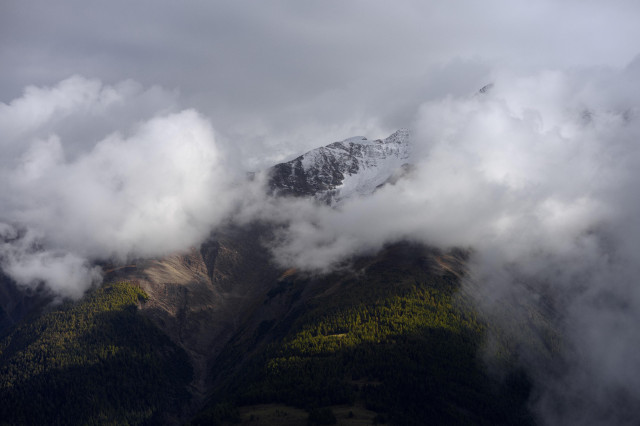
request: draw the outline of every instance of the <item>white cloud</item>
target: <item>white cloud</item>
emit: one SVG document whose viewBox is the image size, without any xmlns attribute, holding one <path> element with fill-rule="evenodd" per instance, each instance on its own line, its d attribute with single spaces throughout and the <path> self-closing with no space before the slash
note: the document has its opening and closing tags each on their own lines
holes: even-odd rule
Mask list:
<svg viewBox="0 0 640 426">
<path fill-rule="evenodd" d="M 28 7 L 20 3 L 4 5 L 0 30 L 0 61 L 5 66 L 0 81 L 0 99 L 6 102 L 25 86 L 53 84 L 76 72 L 112 83 L 133 78 L 147 87 L 157 85 L 179 89 L 187 104 L 214 119 L 215 129 L 241 147 L 248 168 L 265 156 L 274 157 L 273 146 L 284 147 L 293 154 L 302 145 L 314 147 L 325 133 L 336 129 L 336 140 L 352 134 L 337 134 L 337 129 L 354 126 L 353 134 L 369 134 L 370 122 L 387 134 L 406 125 L 422 102 L 449 94 L 460 94 L 486 84 L 486 74 L 497 65 L 525 70 L 556 69 L 584 66 L 621 66 L 640 52 L 632 41 L 640 38 L 639 3 L 632 0 L 597 1 L 539 0 L 430 2 L 407 0 L 391 3 L 375 1 L 304 3 L 282 0 L 265 3 L 194 2 L 186 6 L 170 1 L 157 0 L 151 8 L 146 2 L 135 3 L 114 0 L 85 10 L 77 0 L 60 0 L 54 9 L 48 2 L 37 0 Z M 82 20 L 76 15 L 83 8 Z"/>
<path fill-rule="evenodd" d="M 414 172 L 394 185 L 387 185 L 368 198 L 349 200 L 336 210 L 298 200 L 271 201 L 258 210 L 261 217 L 285 224 L 272 250 L 282 265 L 317 271 L 329 270 L 351 255 L 376 250 L 386 243 L 406 239 L 442 247 L 473 247 L 472 275 L 476 280 L 470 289 L 480 309 L 495 321 L 503 321 L 515 341 L 532 335 L 513 329 L 513 324 L 529 324 L 531 311 L 555 309 L 548 321 L 564 336 L 562 359 L 570 367 L 559 373 L 556 365 L 534 363 L 530 354 L 521 353 L 537 384 L 536 400 L 531 402 L 546 424 L 623 424 L 628 416 L 638 415 L 640 363 L 635 352 L 640 335 L 636 325 L 640 319 L 640 255 L 636 247 L 640 239 L 640 200 L 637 196 L 640 124 L 637 104 L 626 94 L 640 89 L 640 75 L 632 66 L 622 70 L 546 71 L 523 76 L 503 74 L 488 94 L 429 101 L 420 108 L 415 121 L 414 138 L 418 154 Z"/>
<path fill-rule="evenodd" d="M 27 284 L 43 279 L 65 295 L 78 295 L 95 280 L 95 273 L 85 260 L 113 258 L 123 260 L 131 256 L 155 256 L 186 248 L 206 238 L 211 227 L 222 220 L 229 211 L 235 196 L 228 189 L 233 173 L 228 171 L 209 122 L 192 109 L 163 114 L 161 104 L 157 116 L 129 123 L 118 120 L 107 135 L 102 133 L 121 112 L 119 108 L 130 110 L 133 105 L 147 105 L 149 94 L 130 82 L 114 86 L 103 86 L 99 81 L 73 77 L 49 89 L 30 88 L 23 97 L 1 107 L 0 122 L 13 137 L 11 146 L 3 146 L 3 161 L 0 173 L 5 184 L 0 192 L 0 217 L 4 225 L 26 230 L 28 235 L 36 235 L 44 252 L 29 252 L 23 238 L 5 244 L 2 257 L 3 269 L 18 281 Z M 63 120 L 82 121 L 89 114 L 103 124 L 77 146 L 66 141 L 77 136 L 67 132 L 64 138 L 57 135 L 56 130 Z M 65 269 L 70 273 L 67 286 L 61 285 Z"/>
</svg>

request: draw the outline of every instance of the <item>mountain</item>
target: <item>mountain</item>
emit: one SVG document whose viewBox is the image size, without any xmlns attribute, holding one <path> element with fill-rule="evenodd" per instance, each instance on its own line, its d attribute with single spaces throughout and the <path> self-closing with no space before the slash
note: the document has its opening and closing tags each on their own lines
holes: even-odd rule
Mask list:
<svg viewBox="0 0 640 426">
<path fill-rule="evenodd" d="M 528 382 L 520 373 L 515 370 L 500 382 L 486 372 L 482 361 L 477 355 L 487 328 L 470 306 L 457 296 L 461 277 L 465 272 L 466 253 L 459 251 L 445 252 L 411 243 L 399 243 L 388 246 L 375 255 L 354 258 L 349 268 L 321 276 L 311 276 L 293 271 L 286 272 L 256 306 L 215 360 L 211 374 L 214 384 L 209 405 L 191 423 L 195 425 L 216 424 L 226 419 L 254 420 L 259 424 L 305 424 L 308 417 L 311 424 L 332 424 L 318 419 L 314 423 L 312 415 L 322 409 L 327 422 L 333 415 L 340 424 L 390 423 L 401 425 L 439 424 L 530 424 L 532 420 L 526 409 Z M 301 415 L 296 409 L 309 411 L 308 415 Z M 280 315 L 269 315 L 275 309 Z"/>
<path fill-rule="evenodd" d="M 215 230 L 200 247 L 159 258 L 134 260 L 124 265 L 103 265 L 106 284 L 78 302 L 51 308 L 41 315 L 6 316 L 6 333 L 0 340 L 0 395 L 12 404 L 2 406 L 3 413 L 13 414 L 11 406 L 22 407 L 16 417 L 4 415 L 8 424 L 39 424 L 41 417 L 24 417 L 33 404 L 51 407 L 68 400 L 66 413 L 58 413 L 54 423 L 64 423 L 65 418 L 81 419 L 76 423 L 182 424 L 222 424 L 229 421 L 253 421 L 256 425 L 356 423 L 387 422 L 394 424 L 532 424 L 526 405 L 529 389 L 527 377 L 513 370 L 499 380 L 488 374 L 477 352 L 491 325 L 482 321 L 459 289 L 466 272 L 467 252 L 460 250 L 445 251 L 406 242 L 387 246 L 378 253 L 348 259 L 340 269 L 320 276 L 275 265 L 264 243 L 274 239 L 274 229 L 262 222 L 241 226 L 228 226 Z M 356 137 L 322 147 L 271 168 L 267 191 L 275 196 L 311 197 L 335 207 L 353 197 L 367 196 L 386 183 L 402 177 L 410 165 L 411 145 L 409 132 L 402 129 L 382 141 Z M 78 390 L 89 395 L 91 386 L 96 386 L 97 397 L 78 398 Z M 105 381 L 117 383 L 114 396 L 103 387 Z M 5 306 L 18 313 L 19 297 Z M 63 381 L 52 396 L 55 379 Z M 135 380 L 153 382 L 152 388 Z"/>
<path fill-rule="evenodd" d="M 77 302 L 54 306 L 41 315 L 22 322 L 0 341 L 0 423 L 16 425 L 121 424 L 161 424 L 176 423 L 190 398 L 187 388 L 192 376 L 191 366 L 184 350 L 174 343 L 138 311 L 137 306 L 146 300 L 147 296 L 139 287 L 125 283 L 106 284 Z"/>
<path fill-rule="evenodd" d="M 369 140 L 361 136 L 353 137 L 312 150 L 288 162 L 278 164 L 271 169 L 270 188 L 272 192 L 281 195 L 304 197 L 312 196 L 331 205 L 336 205 L 349 198 L 368 195 L 408 168 L 411 151 L 410 136 L 408 130 L 399 130 L 383 140 Z"/>
<path fill-rule="evenodd" d="M 13 326 L 17 324 L 30 315 L 35 315 L 53 300 L 51 295 L 47 293 L 44 287 L 33 289 L 20 288 L 15 282 L 8 277 L 0 270 L 0 337 Z"/>
<path fill-rule="evenodd" d="M 148 301 L 140 306 L 140 311 L 189 354 L 194 368 L 192 387 L 196 399 L 204 397 L 211 387 L 208 375 L 215 357 L 246 319 L 249 314 L 276 282 L 283 271 L 272 265 L 269 253 L 260 242 L 269 238 L 269 230 L 259 224 L 242 228 L 232 227 L 218 230 L 198 249 L 194 248 L 185 253 L 178 253 L 161 258 L 137 260 L 121 268 L 115 268 L 106 275 L 106 281 L 127 281 L 135 283 L 149 295 Z"/>
</svg>

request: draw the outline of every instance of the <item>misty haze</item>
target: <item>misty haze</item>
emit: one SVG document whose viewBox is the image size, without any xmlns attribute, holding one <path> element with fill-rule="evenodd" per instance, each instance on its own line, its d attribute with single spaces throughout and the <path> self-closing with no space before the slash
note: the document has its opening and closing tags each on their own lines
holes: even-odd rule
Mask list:
<svg viewBox="0 0 640 426">
<path fill-rule="evenodd" d="M 640 172 L 640 36 L 640 6 L 632 1 L 461 2 L 443 5 L 413 1 L 233 2 L 110 2 L 94 5 L 68 0 L 54 4 L 39 1 L 0 5 L 0 385 L 0 424 L 338 425 L 636 425 L 640 423 Z"/>
</svg>

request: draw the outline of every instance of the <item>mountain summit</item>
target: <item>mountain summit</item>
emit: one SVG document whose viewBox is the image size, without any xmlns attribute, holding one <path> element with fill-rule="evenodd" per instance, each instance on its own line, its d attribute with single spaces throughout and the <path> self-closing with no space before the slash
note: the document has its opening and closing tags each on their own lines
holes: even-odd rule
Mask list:
<svg viewBox="0 0 640 426">
<path fill-rule="evenodd" d="M 271 170 L 270 189 L 274 194 L 292 196 L 314 196 L 317 200 L 336 206 L 345 200 L 355 196 L 369 195 L 408 166 L 411 152 L 411 143 L 409 131 L 402 128 L 383 140 L 369 140 L 362 136 L 353 137 L 312 150 L 288 162 L 277 164 Z"/>
</svg>

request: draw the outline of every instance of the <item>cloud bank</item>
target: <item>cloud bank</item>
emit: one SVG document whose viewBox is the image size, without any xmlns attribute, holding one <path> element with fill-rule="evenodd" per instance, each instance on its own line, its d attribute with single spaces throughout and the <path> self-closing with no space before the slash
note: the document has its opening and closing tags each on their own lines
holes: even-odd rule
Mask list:
<svg viewBox="0 0 640 426">
<path fill-rule="evenodd" d="M 53 85 L 75 73 L 96 77 L 109 84 L 132 78 L 146 87 L 178 88 L 187 105 L 214 119 L 217 132 L 232 141 L 246 166 L 252 169 L 267 167 L 285 157 L 353 134 L 384 135 L 406 126 L 422 102 L 451 94 L 460 96 L 482 86 L 495 65 L 526 70 L 546 68 L 557 69 L 585 66 L 622 66 L 638 53 L 640 4 L 634 0 L 593 0 L 485 1 L 431 2 L 404 0 L 396 2 L 327 0 L 319 3 L 279 0 L 264 2 L 191 1 L 188 5 L 165 0 L 131 2 L 115 0 L 90 6 L 78 0 L 59 0 L 55 5 L 43 0 L 32 0 L 28 6 L 14 1 L 2 5 L 0 16 L 0 62 L 5 65 L 0 80 L 0 101 L 17 98 L 26 85 Z"/>
<path fill-rule="evenodd" d="M 301 200 L 271 200 L 248 213 L 284 225 L 271 250 L 282 265 L 317 271 L 331 270 L 353 254 L 374 251 L 386 243 L 407 239 L 439 247 L 461 247 L 473 249 L 470 279 L 465 288 L 488 319 L 500 323 L 515 352 L 536 383 L 531 403 L 542 423 L 552 425 L 575 424 L 634 424 L 640 417 L 640 358 L 636 355 L 640 342 L 640 287 L 637 282 L 640 275 L 640 202 L 637 166 L 640 162 L 640 68 L 637 60 L 623 69 L 584 69 L 569 71 L 543 71 L 524 75 L 497 71 L 494 87 L 486 93 L 428 101 L 420 107 L 414 123 L 415 169 L 405 178 L 384 187 L 367 198 L 348 200 L 336 210 Z"/>
<path fill-rule="evenodd" d="M 132 256 L 156 256 L 183 249 L 199 242 L 208 235 L 208 231 L 228 214 L 234 195 L 229 190 L 230 177 L 210 123 L 194 110 L 173 111 L 173 95 L 157 88 L 144 90 L 136 83 L 126 82 L 113 86 L 76 76 L 49 88 L 28 87 L 23 96 L 7 104 L 0 104 L 0 125 L 2 156 L 0 203 L 0 217 L 3 243 L 0 247 L 0 260 L 3 270 L 23 285 L 34 286 L 44 281 L 59 295 L 77 297 L 100 277 L 88 260 L 111 259 L 123 261 Z"/>
</svg>

